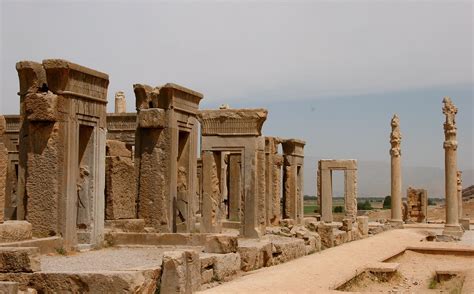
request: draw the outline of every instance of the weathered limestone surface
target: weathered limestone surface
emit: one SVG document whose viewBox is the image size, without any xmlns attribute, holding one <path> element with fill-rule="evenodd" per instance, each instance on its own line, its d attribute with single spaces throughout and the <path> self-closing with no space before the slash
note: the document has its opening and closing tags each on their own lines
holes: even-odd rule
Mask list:
<svg viewBox="0 0 474 294">
<path fill-rule="evenodd" d="M 201 284 L 201 266 L 198 252 L 190 250 L 185 251 L 170 251 L 164 253 L 162 266 L 163 272 L 161 279 L 161 284 L 160 293 L 192 293 L 198 290 Z"/>
<path fill-rule="evenodd" d="M 221 202 L 221 198 L 217 163 L 219 162 L 216 155 L 212 152 L 203 152 L 202 157 L 203 166 L 202 185 L 203 193 L 202 195 L 203 199 L 201 229 L 202 232 L 220 232 L 221 220 L 219 206 Z"/>
<path fill-rule="evenodd" d="M 127 271 L 105 271 L 94 273 L 95 272 L 67 273 L 41 272 L 29 273 L 0 273 L 0 280 L 14 281 L 18 283 L 20 290 L 25 291 L 29 288 L 33 288 L 39 293 L 136 293 L 154 293 L 160 285 L 161 267 L 156 269 Z"/>
<path fill-rule="evenodd" d="M 366 236 L 368 235 L 369 227 L 368 222 L 369 220 L 367 216 L 359 216 L 355 219 L 357 220 L 358 228 L 358 229 L 362 236 Z"/>
<path fill-rule="evenodd" d="M 305 141 L 294 139 L 288 139 L 282 141 L 283 155 L 284 160 L 283 166 L 284 174 L 283 206 L 284 204 L 283 213 L 283 218 L 295 219 L 297 223 L 301 224 L 304 216 L 303 209 L 303 186 L 304 152 Z"/>
<path fill-rule="evenodd" d="M 212 281 L 226 281 L 230 279 L 237 274 L 240 270 L 241 262 L 239 253 L 217 254 L 213 254 L 205 253 L 200 255 L 201 267 L 201 274 L 202 284 L 208 283 Z"/>
<path fill-rule="evenodd" d="M 409 187 L 407 191 L 407 220 L 414 222 L 426 222 L 427 218 L 428 208 L 428 195 L 426 189 L 417 189 Z"/>
<path fill-rule="evenodd" d="M 245 239 L 239 241 L 238 252 L 240 256 L 241 260 L 241 270 L 246 272 L 273 265 L 272 247 L 273 247 L 271 242 L 267 240 L 259 240 Z"/>
<path fill-rule="evenodd" d="M 126 100 L 125 95 L 123 91 L 117 91 L 115 95 L 115 113 L 119 114 L 120 113 L 126 113 Z"/>
<path fill-rule="evenodd" d="M 4 219 L 4 212 L 6 195 L 7 179 L 7 171 L 9 162 L 8 157 L 8 151 L 4 145 L 1 140 L 2 135 L 0 129 L 0 224 L 3 223 Z M 1 121 L 1 117 L 0 115 L 0 119 Z"/>
<path fill-rule="evenodd" d="M 19 290 L 19 286 L 17 282 L 9 282 L 3 281 L 1 282 L 0 283 L 0 293 L 5 294 L 17 294 Z"/>
<path fill-rule="evenodd" d="M 142 219 L 119 219 L 117 220 L 106 220 L 105 223 L 106 227 L 111 229 L 115 231 L 128 232 L 135 232 L 139 233 L 141 232 L 145 232 L 145 221 Z"/>
<path fill-rule="evenodd" d="M 106 163 L 106 209 L 105 214 L 106 220 L 123 219 L 131 219 L 136 217 L 136 183 L 135 170 L 131 155 L 131 151 L 126 148 L 125 143 L 118 141 L 107 140 Z"/>
<path fill-rule="evenodd" d="M 206 238 L 205 248 L 205 252 L 219 253 L 223 254 L 235 252 L 237 251 L 238 242 L 236 237 L 232 236 L 224 235 L 207 235 Z"/>
<path fill-rule="evenodd" d="M 50 59 L 39 63 L 24 61 L 18 62 L 16 66 L 20 82 L 20 126 L 18 197 L 17 203 L 26 203 L 26 207 L 20 204 L 17 209 L 17 218 L 29 220 L 33 226 L 33 233 L 37 237 L 60 235 L 64 238 L 66 248 L 73 247 L 77 242 L 77 229 L 82 230 L 93 245 L 101 244 L 103 233 L 104 209 L 105 171 L 104 165 L 107 91 L 109 81 L 106 74 L 64 60 Z"/>
<path fill-rule="evenodd" d="M 0 272 L 6 273 L 11 272 L 36 272 L 41 270 L 40 257 L 40 253 L 38 248 L 34 247 L 0 247 Z"/>
<path fill-rule="evenodd" d="M 446 213 L 446 222 L 443 234 L 447 235 L 458 236 L 456 237 L 462 236 L 463 232 L 461 226 L 459 225 L 458 206 L 457 183 L 457 147 L 458 143 L 456 138 L 457 128 L 455 118 L 458 110 L 449 97 L 444 97 L 443 102 L 443 113 L 447 117 L 444 126 L 445 140 L 443 146 L 445 150 L 445 181 Z"/>
<path fill-rule="evenodd" d="M 28 240 L 32 238 L 32 226 L 29 222 L 25 221 L 6 221 L 0 225 L 0 243 L 13 242 L 19 241 Z"/>
<path fill-rule="evenodd" d="M 400 124 L 398 116 L 395 114 L 392 119 L 391 122 L 392 131 L 390 135 L 390 139 L 391 147 L 390 151 L 391 159 L 391 221 L 392 225 L 398 226 L 403 224 L 402 211 L 402 200 L 401 189 L 402 185 L 401 178 L 401 152 L 400 148 L 401 140 Z"/>
<path fill-rule="evenodd" d="M 198 122 L 196 116 L 200 101 L 204 95 L 178 85 L 170 83 L 160 87 L 151 87 L 147 85 L 134 84 L 134 90 L 136 98 L 137 118 L 138 126 L 135 138 L 135 161 L 137 181 L 138 217 L 145 219 L 147 225 L 160 232 L 189 232 L 194 231 L 195 219 L 194 211 L 197 185 L 197 134 Z"/>
<path fill-rule="evenodd" d="M 463 211 L 463 204 L 462 189 L 463 191 L 462 184 L 462 171 L 457 171 L 457 186 L 458 204 L 458 215 L 460 220 L 464 218 Z"/>
</svg>

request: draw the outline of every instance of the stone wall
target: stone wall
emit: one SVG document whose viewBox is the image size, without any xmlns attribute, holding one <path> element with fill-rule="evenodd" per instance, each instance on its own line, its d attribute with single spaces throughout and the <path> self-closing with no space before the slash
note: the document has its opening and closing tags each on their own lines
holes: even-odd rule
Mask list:
<svg viewBox="0 0 474 294">
<path fill-rule="evenodd" d="M 427 218 L 428 206 L 428 195 L 426 189 L 418 189 L 409 187 L 407 191 L 407 221 L 416 222 L 426 222 Z"/>
</svg>

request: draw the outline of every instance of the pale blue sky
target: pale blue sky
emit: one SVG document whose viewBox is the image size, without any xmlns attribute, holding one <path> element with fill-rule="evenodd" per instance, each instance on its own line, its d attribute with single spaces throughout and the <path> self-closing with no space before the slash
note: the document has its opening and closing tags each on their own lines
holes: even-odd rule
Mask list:
<svg viewBox="0 0 474 294">
<path fill-rule="evenodd" d="M 459 134 L 459 164 L 462 169 L 473 169 L 473 5 L 471 1 L 330 1 L 279 2 L 245 1 L 144 2 L 110 1 L 2 1 L 1 6 L 1 84 L 0 113 L 19 113 L 18 80 L 14 64 L 19 60 L 40 60 L 48 58 L 63 58 L 110 74 L 109 111 L 113 110 L 114 91 L 125 90 L 130 111 L 134 110 L 133 82 L 157 85 L 172 81 L 204 93 L 203 108 L 216 107 L 223 102 L 235 107 L 264 107 L 271 110 L 265 128 L 265 134 L 302 138 L 308 142 L 306 153 L 315 157 L 354 158 L 362 160 L 388 161 L 390 119 L 395 111 L 400 115 L 402 129 L 404 165 L 443 167 L 442 96 L 450 95 L 459 108 L 458 122 Z"/>
</svg>

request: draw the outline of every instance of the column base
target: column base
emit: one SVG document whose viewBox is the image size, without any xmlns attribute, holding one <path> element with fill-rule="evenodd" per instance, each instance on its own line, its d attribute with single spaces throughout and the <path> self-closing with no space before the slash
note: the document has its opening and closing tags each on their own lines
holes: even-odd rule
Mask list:
<svg viewBox="0 0 474 294">
<path fill-rule="evenodd" d="M 392 227 L 396 229 L 403 229 L 404 227 L 404 222 L 401 220 L 391 220 L 389 221 Z"/>
<path fill-rule="evenodd" d="M 463 229 L 466 231 L 470 230 L 470 218 L 462 218 L 458 220 L 460 221 L 459 222 Z"/>
<path fill-rule="evenodd" d="M 461 225 L 457 224 L 459 225 L 445 225 L 444 229 L 442 234 L 456 237 L 462 237 L 464 232 L 464 231 L 461 226 Z"/>
</svg>

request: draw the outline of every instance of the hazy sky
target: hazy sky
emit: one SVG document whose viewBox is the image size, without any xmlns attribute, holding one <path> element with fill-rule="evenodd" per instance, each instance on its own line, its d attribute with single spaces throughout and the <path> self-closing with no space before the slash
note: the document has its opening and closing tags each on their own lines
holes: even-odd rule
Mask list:
<svg viewBox="0 0 474 294">
<path fill-rule="evenodd" d="M 127 110 L 134 111 L 133 83 L 147 83 L 153 85 L 175 82 L 204 93 L 201 108 L 214 108 L 223 102 L 235 107 L 265 107 L 271 111 L 265 126 L 265 134 L 301 138 L 307 141 L 306 154 L 318 157 L 388 161 L 390 119 L 395 111 L 401 118 L 403 160 L 406 165 L 443 167 L 444 162 L 441 102 L 443 96 L 450 95 L 459 108 L 458 122 L 459 134 L 459 166 L 463 169 L 473 168 L 473 41 L 473 1 L 335 1 L 275 2 L 261 1 L 181 2 L 69 1 L 57 2 L 35 1 L 1 1 L 1 87 L 0 113 L 19 113 L 18 80 L 14 64 L 20 60 L 40 60 L 48 58 L 63 58 L 108 73 L 110 78 L 108 110 L 112 112 L 114 92 L 124 90 L 128 101 Z"/>
</svg>

